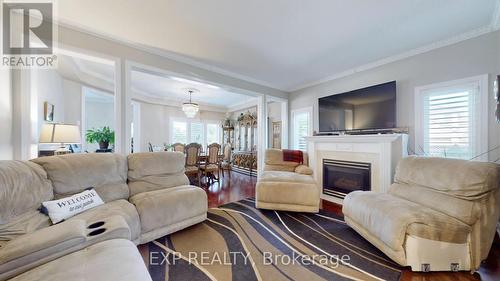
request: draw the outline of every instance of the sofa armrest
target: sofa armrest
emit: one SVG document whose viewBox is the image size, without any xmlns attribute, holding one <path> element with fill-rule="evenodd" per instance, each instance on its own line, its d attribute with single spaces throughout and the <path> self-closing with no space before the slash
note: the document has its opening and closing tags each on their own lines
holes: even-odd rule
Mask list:
<svg viewBox="0 0 500 281">
<path fill-rule="evenodd" d="M 313 170 L 309 167 L 305 165 L 300 165 L 295 168 L 295 173 L 306 175 L 311 175 L 313 174 Z"/>
<path fill-rule="evenodd" d="M 130 229 L 123 218 L 119 216 L 113 216 L 98 222 L 93 221 L 89 222 L 79 219 L 69 220 L 53 226 L 41 229 L 31 233 L 23 235 L 16 239 L 10 241 L 3 246 L 0 251 L 0 280 L 5 280 L 42 264 L 49 262 L 60 257 L 79 250 L 102 241 L 121 238 L 131 240 L 131 234 Z"/>
</svg>

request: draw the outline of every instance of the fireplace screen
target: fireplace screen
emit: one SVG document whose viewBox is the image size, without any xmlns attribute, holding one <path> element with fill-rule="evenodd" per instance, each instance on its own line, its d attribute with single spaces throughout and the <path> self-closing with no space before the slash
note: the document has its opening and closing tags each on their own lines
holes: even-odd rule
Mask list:
<svg viewBox="0 0 500 281">
<path fill-rule="evenodd" d="M 360 190 L 366 191 L 371 190 L 371 163 L 366 163 L 345 161 L 325 159 L 323 161 L 323 194 L 334 196 L 340 198 L 344 198 L 346 194 L 353 191 Z"/>
</svg>

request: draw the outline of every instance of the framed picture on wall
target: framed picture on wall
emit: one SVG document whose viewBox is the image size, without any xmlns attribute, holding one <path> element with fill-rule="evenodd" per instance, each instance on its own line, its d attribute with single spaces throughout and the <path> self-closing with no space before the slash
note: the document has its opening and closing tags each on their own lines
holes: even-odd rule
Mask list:
<svg viewBox="0 0 500 281">
<path fill-rule="evenodd" d="M 54 105 L 49 103 L 50 102 L 44 102 L 44 120 L 48 122 L 53 122 L 54 120 Z"/>
<path fill-rule="evenodd" d="M 272 147 L 277 149 L 281 149 L 281 126 L 282 122 L 280 121 L 276 122 L 272 122 Z"/>
</svg>

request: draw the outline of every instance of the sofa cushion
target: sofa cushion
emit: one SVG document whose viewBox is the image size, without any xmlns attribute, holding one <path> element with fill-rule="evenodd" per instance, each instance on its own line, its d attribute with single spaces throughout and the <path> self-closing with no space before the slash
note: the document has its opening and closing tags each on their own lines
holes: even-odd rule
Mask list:
<svg viewBox="0 0 500 281">
<path fill-rule="evenodd" d="M 402 159 L 399 163 L 396 170 L 395 179 L 396 183 L 406 184 L 427 187 L 462 199 L 473 200 L 486 196 L 488 191 L 499 188 L 500 184 L 500 165 L 494 163 L 490 163 L 453 159 L 421 157 L 412 156 Z"/>
<path fill-rule="evenodd" d="M 420 186 L 393 183 L 388 192 L 393 195 L 416 203 L 428 208 L 430 208 L 455 218 L 469 225 L 473 224 L 478 220 L 481 215 L 480 208 L 481 203 L 450 196 L 445 193 L 439 192 L 433 189 Z"/>
<path fill-rule="evenodd" d="M 82 219 L 89 222 L 93 222 L 106 219 L 112 216 L 118 215 L 124 218 L 130 229 L 131 235 L 131 239 L 134 241 L 139 237 L 140 233 L 140 225 L 139 216 L 135 207 L 129 202 L 125 200 L 119 199 L 99 206 L 86 211 L 82 213 L 68 219 L 68 220 L 78 219 Z"/>
<path fill-rule="evenodd" d="M 48 180 L 46 172 L 38 165 L 34 163 L 26 161 L 0 161 L 0 225 L 5 224 L 19 216 L 28 212 L 38 209 L 43 201 L 51 200 L 53 197 L 53 189 L 50 180 Z"/>
<path fill-rule="evenodd" d="M 267 149 L 265 152 L 265 164 L 268 165 L 284 166 L 288 167 L 292 167 L 294 168 L 299 165 L 299 163 L 290 161 L 283 161 L 283 151 L 279 149 Z"/>
<path fill-rule="evenodd" d="M 389 247 L 395 251 L 401 250 L 407 234 L 427 239 L 453 243 L 466 243 L 471 230 L 469 226 L 451 217 L 413 202 L 385 193 L 355 191 L 350 193 L 344 198 L 343 207 L 343 211 L 344 215 L 362 227 Z"/>
<path fill-rule="evenodd" d="M 33 210 L 25 213 L 16 217 L 16 218 L 5 224 L 0 225 L 0 245 L 7 243 L 7 242 L 25 234 L 30 233 L 42 228 L 49 227 L 51 224 L 50 220 L 48 216 L 41 213 L 37 210 Z"/>
<path fill-rule="evenodd" d="M 151 279 L 143 260 L 136 246 L 130 241 L 123 239 L 113 239 L 92 245 L 84 249 L 65 256 L 30 270 L 9 280 L 16 281 L 48 280 L 55 281 L 80 280 L 108 281 L 113 280 L 133 281 L 140 280 L 147 281 Z"/>
<path fill-rule="evenodd" d="M 46 201 L 42 203 L 42 208 L 41 212 L 46 213 L 50 218 L 54 224 L 90 209 L 98 206 L 104 204 L 104 203 L 100 197 L 94 189 L 90 189 L 74 195 L 56 200 Z"/>
<path fill-rule="evenodd" d="M 291 205 L 314 206 L 318 209 L 320 196 L 319 194 L 319 190 L 313 177 L 309 175 L 303 175 L 291 172 L 271 171 L 265 171 L 260 176 L 256 186 L 256 202 L 273 203 L 277 205 Z"/>
<path fill-rule="evenodd" d="M 152 153 L 136 153 L 128 155 L 128 177 L 131 196 L 133 196 L 139 193 L 190 184 L 189 180 L 184 173 L 184 165 L 185 163 L 184 154 L 177 152 L 154 152 Z"/>
<path fill-rule="evenodd" d="M 273 165 L 265 164 L 264 167 L 264 171 L 279 171 L 294 172 L 296 167 L 295 166 L 277 165 Z"/>
<path fill-rule="evenodd" d="M 207 211 L 207 196 L 204 190 L 195 186 L 185 185 L 172 188 L 141 193 L 133 196 L 129 199 L 136 207 L 140 217 L 142 233 L 148 232 L 158 228 L 174 224 L 206 213 Z"/>
<path fill-rule="evenodd" d="M 306 175 L 293 172 L 279 171 L 265 171 L 260 174 L 258 181 L 261 182 L 290 182 L 310 184 L 316 184 L 315 180 L 314 179 L 311 175 Z"/>
<path fill-rule="evenodd" d="M 47 157 L 43 157 L 31 160 L 32 161 L 43 166 L 54 186 L 54 191 L 57 195 L 57 198 L 65 197 L 82 191 L 90 187 L 94 187 L 97 192 L 106 203 L 118 199 L 127 199 L 129 196 L 129 190 L 126 183 L 127 179 L 127 162 L 125 156 L 117 154 L 105 153 L 84 153 L 82 154 L 71 154 Z"/>
</svg>

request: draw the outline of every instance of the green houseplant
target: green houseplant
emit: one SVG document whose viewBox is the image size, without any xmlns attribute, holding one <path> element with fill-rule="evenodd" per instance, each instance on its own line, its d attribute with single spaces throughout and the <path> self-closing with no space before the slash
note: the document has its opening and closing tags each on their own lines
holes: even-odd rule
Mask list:
<svg viewBox="0 0 500 281">
<path fill-rule="evenodd" d="M 114 135 L 114 131 L 109 128 L 109 126 L 104 126 L 104 127 L 96 129 L 95 128 L 87 130 L 86 135 L 86 141 L 89 143 L 98 143 L 100 149 L 104 150 L 108 149 L 110 143 L 114 143 L 115 136 Z"/>
</svg>

